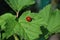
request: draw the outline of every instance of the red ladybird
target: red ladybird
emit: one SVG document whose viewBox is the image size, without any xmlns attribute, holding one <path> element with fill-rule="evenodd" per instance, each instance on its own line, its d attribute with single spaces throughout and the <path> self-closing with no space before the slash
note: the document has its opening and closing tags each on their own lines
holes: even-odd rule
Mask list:
<svg viewBox="0 0 60 40">
<path fill-rule="evenodd" d="M 29 23 L 30 22 L 32 21 L 32 18 L 29 16 L 27 16 L 26 19 Z"/>
</svg>

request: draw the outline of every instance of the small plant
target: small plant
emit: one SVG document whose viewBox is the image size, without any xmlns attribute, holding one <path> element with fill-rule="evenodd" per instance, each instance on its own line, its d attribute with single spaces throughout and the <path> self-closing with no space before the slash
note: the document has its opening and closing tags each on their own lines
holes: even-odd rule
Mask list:
<svg viewBox="0 0 60 40">
<path fill-rule="evenodd" d="M 7 39 L 11 36 L 13 35 L 15 39 L 15 40 L 19 40 L 18 37 L 15 35 L 18 35 L 21 39 L 20 40 L 24 40 L 22 39 L 27 40 L 33 40 L 40 37 L 38 36 L 41 34 L 42 34 L 40 30 L 40 24 L 37 22 L 41 22 L 39 21 L 41 20 L 39 15 L 31 12 L 32 11 L 28 10 L 25 12 L 18 18 L 20 10 L 26 6 L 28 6 L 34 4 L 36 2 L 33 0 L 5 0 L 8 5 L 16 12 L 16 15 L 12 15 L 11 13 L 6 13 L 1 16 L 0 17 L 0 24 L 3 31 L 4 29 L 5 33 L 2 34 L 2 39 L 1 40 L 5 39 L 3 38 Z M 18 20 L 18 21 L 17 22 L 17 20 Z"/>
<path fill-rule="evenodd" d="M 21 16 L 19 16 L 20 12 L 22 10 L 22 8 L 26 7 L 26 6 L 29 6 L 29 5 L 35 4 L 35 0 L 5 0 L 5 1 L 15 11 L 16 15 L 13 15 L 11 13 L 6 13 L 0 16 L 0 26 L 2 31 L 3 29 L 4 33 L 2 33 L 0 37 L 2 36 L 2 39 L 0 38 L 1 40 L 5 40 L 6 39 L 6 40 L 9 39 L 9 37 L 11 37 L 13 35 L 14 38 L 15 40 L 23 40 L 24 39 L 24 40 L 38 40 L 40 38 L 44 37 L 46 39 L 49 37 L 49 35 L 51 35 L 52 33 L 57 33 L 60 32 L 60 27 L 59 26 L 60 26 L 60 13 L 59 13 L 60 11 L 58 10 L 58 11 L 55 10 L 53 11 L 51 10 L 51 5 L 48 5 L 44 8 L 38 14 L 36 13 L 31 12 L 31 10 L 27 10 L 27 11 L 23 12 L 23 14 Z M 18 34 L 19 38 L 17 37 Z M 57 14 L 54 14 L 54 13 L 57 13 Z M 47 10 L 49 10 L 48 12 Z M 20 39 L 19 39 L 20 38 Z"/>
</svg>

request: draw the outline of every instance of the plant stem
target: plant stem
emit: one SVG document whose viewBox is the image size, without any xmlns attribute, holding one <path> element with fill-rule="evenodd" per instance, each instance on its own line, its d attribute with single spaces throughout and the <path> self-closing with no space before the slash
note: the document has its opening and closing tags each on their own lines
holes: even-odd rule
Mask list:
<svg viewBox="0 0 60 40">
<path fill-rule="evenodd" d="M 16 21 L 18 21 L 19 13 L 19 11 L 17 11 L 16 14 Z"/>
<path fill-rule="evenodd" d="M 17 36 L 15 34 L 14 36 L 15 40 L 19 40 Z"/>
<path fill-rule="evenodd" d="M 19 14 L 19 10 L 17 13 L 16 11 L 16 18 L 18 18 Z"/>
</svg>

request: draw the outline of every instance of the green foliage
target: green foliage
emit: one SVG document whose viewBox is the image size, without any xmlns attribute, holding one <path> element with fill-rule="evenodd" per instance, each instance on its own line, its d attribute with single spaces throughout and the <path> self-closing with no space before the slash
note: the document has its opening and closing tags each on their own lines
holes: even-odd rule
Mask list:
<svg viewBox="0 0 60 40">
<path fill-rule="evenodd" d="M 17 12 L 21 10 L 24 6 L 27 6 L 35 3 L 34 0 L 5 0 L 14 11 Z"/>
<path fill-rule="evenodd" d="M 5 26 L 6 28 L 5 29 L 5 33 L 2 35 L 5 36 L 7 38 L 8 38 L 13 35 L 14 35 L 15 31 L 14 33 L 14 28 L 16 24 L 16 21 L 12 19 L 10 20 L 9 18 L 6 22 Z"/>
<path fill-rule="evenodd" d="M 21 36 L 21 40 L 24 38 L 26 40 L 33 40 L 38 38 L 42 36 L 44 38 L 44 37 L 47 38 L 50 36 L 47 36 L 53 33 L 57 33 L 60 32 L 60 11 L 58 9 L 54 10 L 51 9 L 51 5 L 49 5 L 47 6 L 41 10 L 38 14 L 36 13 L 31 13 L 31 11 L 27 11 L 22 14 L 19 18 L 18 20 L 17 18 L 18 21 L 15 20 L 16 18 L 16 16 L 15 16 L 10 13 L 6 13 L 0 16 L 0 25 L 2 29 L 3 30 L 6 32 L 1 35 L 3 36 L 2 39 L 6 38 L 7 40 L 10 36 L 14 35 L 14 36 L 17 40 L 17 36 L 16 38 L 15 34 L 19 35 L 20 38 Z M 16 12 L 18 12 L 17 15 L 19 12 L 23 7 L 31 5 L 35 3 L 35 1 L 33 0 L 4 0 L 8 3 L 6 4 L 10 4 L 8 5 Z M 32 18 L 32 21 L 30 22 L 29 23 L 26 19 L 27 16 L 28 18 L 28 16 Z M 41 36 L 39 36 L 40 34 Z M 46 31 L 46 32 L 45 33 L 45 31 Z"/>
<path fill-rule="evenodd" d="M 3 22 L 0 22 L 1 26 L 5 21 L 5 24 L 1 27 L 4 28 L 5 33 L 3 33 L 3 40 L 6 36 L 6 40 L 7 39 L 11 36 L 15 34 L 19 35 L 20 37 L 25 39 L 26 40 L 33 40 L 39 37 L 40 33 L 41 35 L 42 33 L 40 29 L 40 24 L 42 23 L 38 23 L 42 21 L 43 20 L 39 18 L 41 17 L 36 13 L 36 14 L 29 12 L 31 11 L 27 11 L 23 13 L 20 17 L 17 23 L 16 19 L 15 21 L 16 17 L 9 13 L 7 13 L 3 15 L 2 15 L 0 19 L 2 20 L 3 18 Z M 26 19 L 27 16 L 30 16 L 32 19 L 31 23 L 30 21 L 29 23 Z"/>
<path fill-rule="evenodd" d="M 48 30 L 52 33 L 56 33 L 60 32 L 60 11 L 56 9 L 54 12 L 54 15 L 51 15 L 49 23 L 47 29 L 48 27 Z"/>
<path fill-rule="evenodd" d="M 5 13 L 4 15 L 0 16 L 0 23 L 2 30 L 4 30 L 6 32 L 1 35 L 3 36 L 2 39 L 6 38 L 7 39 L 11 36 L 16 34 L 20 36 L 21 38 L 21 40 L 22 40 L 23 37 L 25 40 L 33 40 L 40 37 L 38 36 L 43 33 L 41 32 L 40 27 L 44 22 L 41 21 L 43 21 L 43 17 L 42 19 L 40 15 L 36 13 L 37 14 L 33 13 L 29 12 L 31 11 L 27 11 L 25 12 L 19 17 L 18 22 L 14 19 L 16 19 L 16 17 L 10 13 Z M 23 7 L 28 6 L 35 3 L 35 1 L 33 0 L 4 0 L 8 3 L 6 4 L 10 4 L 9 5 L 15 12 L 19 12 Z M 30 16 L 32 19 L 31 23 L 30 21 L 29 23 L 26 19 L 27 16 Z"/>
<path fill-rule="evenodd" d="M 7 38 L 11 36 L 13 33 L 14 28 L 16 24 L 15 18 L 12 14 L 8 13 L 3 15 L 2 15 L 0 19 L 4 19 L 0 21 L 2 22 L 0 24 L 1 24 L 1 28 L 5 31 L 5 33 L 3 33 L 3 38 L 7 37 Z M 3 29 L 3 28 L 4 28 L 5 29 Z"/>
<path fill-rule="evenodd" d="M 15 15 L 10 14 L 12 13 L 5 13 L 5 14 L 0 16 L 0 18 L 4 19 L 2 20 L 6 20 L 10 18 L 16 19 L 14 18 L 16 18 Z"/>
<path fill-rule="evenodd" d="M 0 17 L 0 24 L 2 29 L 6 28 L 4 27 L 6 23 L 7 18 L 8 19 L 12 20 L 10 18 L 16 19 L 15 18 L 17 17 L 15 17 L 11 14 L 9 13 L 7 13 L 1 16 Z"/>
<path fill-rule="evenodd" d="M 2 30 L 6 28 L 4 26 L 6 22 L 0 17 L 0 26 Z"/>
<path fill-rule="evenodd" d="M 39 13 L 39 14 L 43 19 L 43 23 L 44 21 L 45 25 L 48 25 L 49 17 L 51 13 L 51 9 L 50 11 L 51 5 L 48 5 L 42 9 Z"/>
<path fill-rule="evenodd" d="M 49 31 L 47 35 L 45 35 L 45 39 L 46 38 L 50 37 L 48 36 L 54 33 L 59 33 L 60 31 L 60 10 L 56 9 L 55 10 L 51 10 L 51 5 L 47 5 L 47 6 L 43 8 L 44 9 L 39 12 L 40 16 L 42 16 L 42 17 L 44 21 L 42 22 L 44 22 L 48 25 L 45 26 L 47 27 L 43 26 L 49 30 L 47 31 Z"/>
<path fill-rule="evenodd" d="M 38 14 L 31 13 L 30 11 L 28 11 L 24 12 L 21 16 L 20 15 L 19 22 L 21 26 L 20 27 L 20 32 L 22 33 L 20 33 L 22 37 L 24 37 L 25 40 L 32 40 L 38 38 L 40 34 L 42 34 L 41 30 L 40 29 L 40 23 L 39 23 L 41 20 Z M 27 16 L 30 16 L 32 19 L 31 23 L 30 21 L 29 23 L 26 19 Z"/>
</svg>

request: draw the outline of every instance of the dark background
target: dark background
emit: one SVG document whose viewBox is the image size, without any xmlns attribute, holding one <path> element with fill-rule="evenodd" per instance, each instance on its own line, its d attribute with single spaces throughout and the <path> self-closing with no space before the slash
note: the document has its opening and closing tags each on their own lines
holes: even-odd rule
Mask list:
<svg viewBox="0 0 60 40">
<path fill-rule="evenodd" d="M 1 15 L 7 12 L 11 12 L 12 9 L 10 8 L 4 0 L 0 0 L 0 15 Z"/>
</svg>

